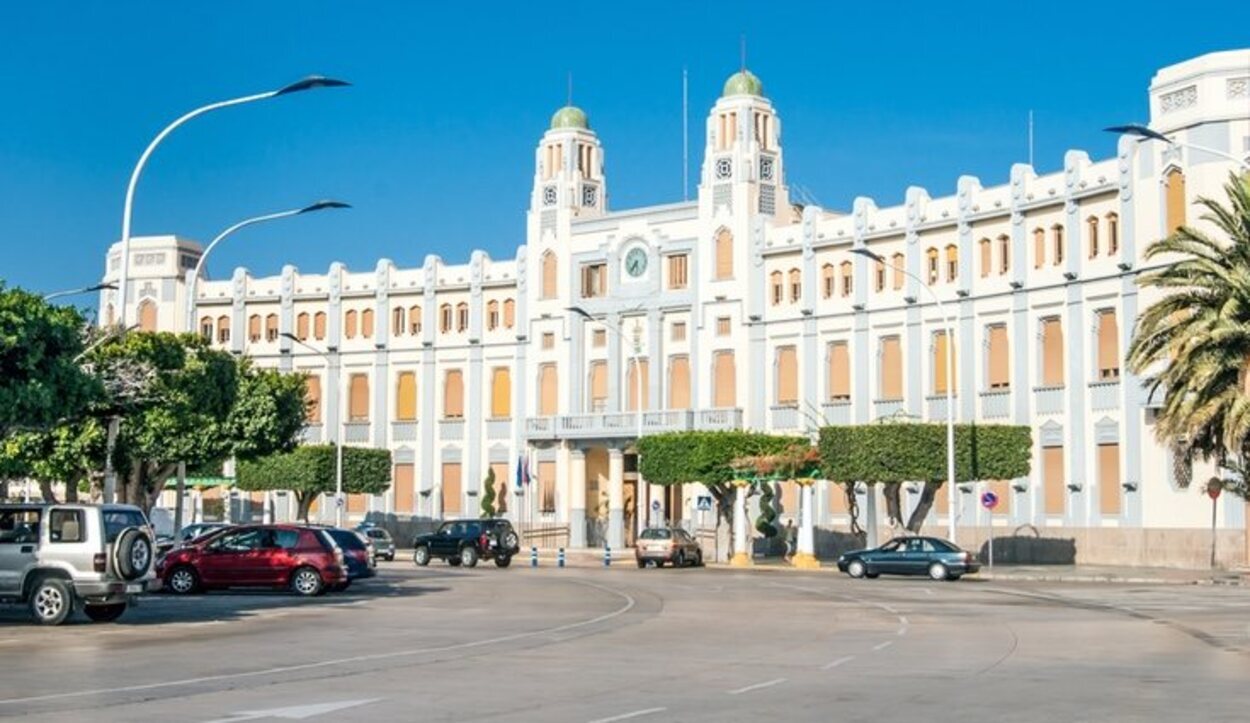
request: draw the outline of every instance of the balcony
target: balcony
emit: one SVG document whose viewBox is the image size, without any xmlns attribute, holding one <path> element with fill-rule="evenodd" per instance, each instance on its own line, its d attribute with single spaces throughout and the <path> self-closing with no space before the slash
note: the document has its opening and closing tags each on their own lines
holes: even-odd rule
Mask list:
<svg viewBox="0 0 1250 723">
<path fill-rule="evenodd" d="M 461 418 L 444 418 L 439 421 L 439 438 L 442 440 L 462 440 L 464 436 L 465 421 Z"/>
<path fill-rule="evenodd" d="M 1110 380 L 1093 382 L 1089 383 L 1090 403 L 1091 409 L 1095 411 L 1105 411 L 1120 408 L 1120 382 L 1118 378 Z"/>
<path fill-rule="evenodd" d="M 883 399 L 874 401 L 874 417 L 878 419 L 883 418 L 897 416 L 904 412 L 904 401 L 901 399 Z"/>
<path fill-rule="evenodd" d="M 635 412 L 607 412 L 527 418 L 525 424 L 526 436 L 532 439 L 574 439 L 636 437 L 639 433 L 639 415 Z M 647 434 L 676 431 L 740 429 L 742 425 L 742 410 L 734 408 L 721 409 L 643 411 L 641 417 L 642 433 Z"/>
<path fill-rule="evenodd" d="M 319 423 L 310 423 L 305 426 L 301 432 L 301 444 L 319 444 L 323 442 L 323 425 Z"/>
<path fill-rule="evenodd" d="M 392 422 L 392 437 L 395 442 L 415 442 L 418 437 L 418 423 L 413 420 L 405 420 Z"/>
<path fill-rule="evenodd" d="M 927 420 L 933 422 L 945 422 L 947 418 L 947 399 L 944 393 L 937 395 L 930 395 L 926 397 L 926 406 Z M 958 397 L 957 395 L 952 398 L 957 401 Z"/>
<path fill-rule="evenodd" d="M 370 424 L 368 421 L 350 421 L 344 424 L 344 442 L 348 444 L 363 444 L 369 442 Z"/>
<path fill-rule="evenodd" d="M 775 405 L 770 408 L 770 416 L 771 428 L 777 430 L 792 430 L 800 428 L 800 419 L 798 407 L 794 405 Z"/>
<path fill-rule="evenodd" d="M 823 410 L 826 423 L 830 425 L 847 425 L 851 424 L 852 416 L 852 406 L 849 400 L 836 400 L 827 402 L 823 406 Z"/>
<path fill-rule="evenodd" d="M 505 440 L 511 438 L 512 422 L 511 418 L 491 418 L 486 421 L 486 427 L 487 439 L 492 440 Z"/>
<path fill-rule="evenodd" d="M 1010 391 L 998 389 L 981 392 L 981 419 L 1002 419 L 1010 417 Z"/>
<path fill-rule="evenodd" d="M 1161 383 L 1152 393 L 1149 385 L 1144 386 L 1142 394 L 1145 398 L 1144 405 L 1146 409 L 1158 410 L 1162 408 L 1167 394 L 1167 387 Z"/>
<path fill-rule="evenodd" d="M 1042 414 L 1063 414 L 1065 408 L 1064 397 L 1066 386 L 1044 386 L 1034 388 L 1036 412 Z"/>
</svg>

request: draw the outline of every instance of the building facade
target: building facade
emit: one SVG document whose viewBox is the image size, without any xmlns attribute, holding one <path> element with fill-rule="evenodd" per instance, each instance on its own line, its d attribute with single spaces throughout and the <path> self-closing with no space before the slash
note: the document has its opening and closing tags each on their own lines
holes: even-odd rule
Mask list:
<svg viewBox="0 0 1250 723">
<path fill-rule="evenodd" d="M 952 389 L 957 420 L 1029 425 L 1033 430 L 1033 470 L 1029 478 L 988 482 L 1003 502 L 992 518 L 997 534 L 1028 533 L 1076 539 L 1079 560 L 1128 561 L 1145 549 L 1181 547 L 1176 564 L 1205 554 L 1212 507 L 1197 485 L 1214 471 L 1155 440 L 1153 417 L 1162 395 L 1151 396 L 1123 362 L 1136 317 L 1153 299 L 1137 285 L 1146 246 L 1183 223 L 1202 225 L 1192 204 L 1198 196 L 1219 197 L 1234 163 L 1221 154 L 1250 154 L 1250 49 L 1205 55 L 1161 70 L 1150 85 L 1150 125 L 1176 144 L 1123 136 L 1114 157 L 1095 161 L 1079 150 L 1067 152 L 1061 172 L 1039 175 L 1027 164 L 1014 164 L 1006 185 L 984 187 L 976 177 L 958 177 L 954 195 L 936 196 L 912 186 L 900 206 L 882 207 L 861 196 L 844 211 L 792 205 L 786 184 L 781 120 L 757 77 L 745 70 L 732 76 L 708 116 L 697 200 L 622 211 L 610 210 L 603 146 L 581 109 L 562 107 L 537 145 L 525 244 L 503 261 L 474 250 L 465 264 L 428 256 L 422 268 L 399 268 L 384 258 L 370 271 L 351 271 L 336 262 L 323 274 L 306 274 L 289 265 L 278 276 L 258 277 L 238 268 L 229 280 L 199 279 L 193 319 L 212 343 L 266 365 L 309 374 L 312 408 L 306 439 L 390 447 L 395 457 L 395 484 L 386 495 L 348 500 L 350 516 L 376 512 L 431 518 L 476 513 L 483 478 L 493 469 L 509 514 L 525 523 L 568 525 L 570 546 L 626 545 L 647 517 L 694 521 L 694 490 L 665 490 L 638 479 L 632 444 L 638 435 L 673 430 L 748 429 L 799 435 L 824 424 L 862 424 L 897 415 L 938 422 L 946 421 L 946 345 L 955 345 Z M 200 247 L 177 237 L 148 237 L 132 243 L 130 317 L 153 329 L 184 330 L 187 281 Z M 981 535 L 991 520 L 970 491 L 942 489 L 928 524 L 946 525 L 946 494 L 955 494 L 960 537 Z M 1224 562 L 1243 562 L 1247 553 L 1245 505 L 1224 499 L 1216 511 Z M 838 489 L 826 484 L 816 494 L 817 525 L 845 529 L 848 505 Z M 116 280 L 121 252 L 113 245 L 104 280 Z M 532 481 L 516 492 L 517 460 L 524 460 Z M 117 292 L 104 291 L 101 318 L 111 320 Z M 884 510 L 862 490 L 860 508 L 875 516 Z M 783 508 L 793 513 L 794 490 L 782 490 Z M 883 260 L 851 253 L 866 248 Z"/>
</svg>

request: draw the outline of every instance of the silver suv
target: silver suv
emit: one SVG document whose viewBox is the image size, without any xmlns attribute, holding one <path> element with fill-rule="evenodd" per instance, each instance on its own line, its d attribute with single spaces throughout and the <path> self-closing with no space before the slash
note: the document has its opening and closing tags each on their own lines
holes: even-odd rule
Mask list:
<svg viewBox="0 0 1250 723">
<path fill-rule="evenodd" d="M 92 621 L 109 622 L 121 616 L 135 596 L 145 591 L 153 578 L 153 528 L 140 508 L 128 505 L 98 505 L 41 503 L 23 504 L 0 504 L 0 601 L 26 603 L 36 623 L 55 626 L 64 622 L 78 605 Z"/>
</svg>

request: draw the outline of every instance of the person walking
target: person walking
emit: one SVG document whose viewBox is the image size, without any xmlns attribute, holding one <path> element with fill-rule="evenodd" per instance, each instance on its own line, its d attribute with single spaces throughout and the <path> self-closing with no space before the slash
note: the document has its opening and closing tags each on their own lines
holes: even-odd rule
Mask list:
<svg viewBox="0 0 1250 723">
<path fill-rule="evenodd" d="M 785 552 L 783 558 L 784 562 L 790 562 L 796 551 L 797 539 L 797 528 L 794 524 L 793 519 L 788 519 L 784 531 L 784 538 Z"/>
</svg>

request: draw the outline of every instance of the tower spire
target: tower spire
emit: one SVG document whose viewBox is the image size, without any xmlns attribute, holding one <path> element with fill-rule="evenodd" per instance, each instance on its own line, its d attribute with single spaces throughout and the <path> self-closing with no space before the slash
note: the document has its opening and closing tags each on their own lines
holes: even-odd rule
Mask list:
<svg viewBox="0 0 1250 723">
<path fill-rule="evenodd" d="M 746 38 L 745 33 L 740 35 L 740 71 L 746 71 Z"/>
<path fill-rule="evenodd" d="M 568 71 L 567 76 L 567 93 L 566 106 L 572 106 L 573 88 L 573 76 L 571 71 Z"/>
</svg>

